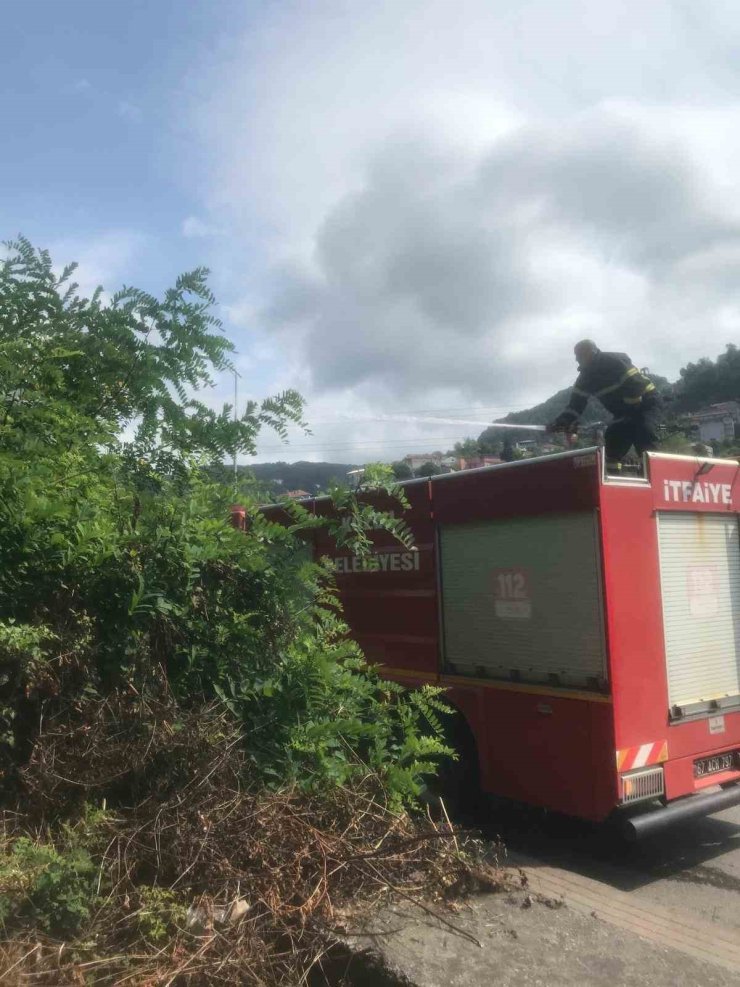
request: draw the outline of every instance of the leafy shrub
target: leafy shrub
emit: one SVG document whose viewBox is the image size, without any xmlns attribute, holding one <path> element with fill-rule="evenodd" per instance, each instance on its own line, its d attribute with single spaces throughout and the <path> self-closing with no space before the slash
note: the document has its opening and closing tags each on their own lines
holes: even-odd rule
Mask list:
<svg viewBox="0 0 740 987">
<path fill-rule="evenodd" d="M 99 477 L 97 490 L 88 485 L 86 511 L 94 515 L 90 527 L 73 507 L 69 516 L 28 512 L 33 542 L 58 544 L 63 557 L 55 561 L 55 582 L 4 577 L 3 542 L 0 538 L 0 612 L 14 610 L 25 624 L 0 623 L 0 663 L 11 671 L 2 708 L 7 724 L 31 723 L 44 707 L 47 718 L 82 696 L 129 688 L 142 696 L 159 694 L 161 676 L 184 707 L 219 697 L 242 723 L 255 777 L 276 784 L 296 781 L 307 787 L 343 783 L 370 770 L 395 788 L 401 801 L 415 797 L 422 772 L 431 771 L 443 748 L 435 737 L 436 717 L 442 708 L 433 690 L 411 695 L 369 669 L 340 616 L 328 567 L 307 560 L 298 537 L 302 519 L 296 515 L 293 531 L 263 521 L 256 514 L 251 532 L 236 531 L 228 522 L 225 492 L 194 469 L 186 483 L 161 480 L 159 494 L 140 498 L 136 524 L 131 524 L 126 500 L 115 502 L 105 477 Z M 15 751 L 6 746 L 6 755 L 31 756 L 17 729 Z M 365 536 L 356 514 L 354 528 L 339 537 Z M 44 566 L 43 554 L 29 571 Z M 383 520 L 372 512 L 373 525 Z"/>
<path fill-rule="evenodd" d="M 165 943 L 185 925 L 187 914 L 187 907 L 177 893 L 169 889 L 144 885 L 137 887 L 139 906 L 136 916 L 138 928 L 148 943 L 156 946 Z"/>
<path fill-rule="evenodd" d="M 11 919 L 28 921 L 49 933 L 62 935 L 75 932 L 89 919 L 94 896 L 96 868 L 87 850 L 77 847 L 60 852 L 52 845 L 34 842 L 27 837 L 19 837 L 0 859 L 0 919 L 5 925 Z"/>
<path fill-rule="evenodd" d="M 342 620 L 330 567 L 310 559 L 305 542 L 320 525 L 355 555 L 370 552 L 374 532 L 382 529 L 410 547 L 412 538 L 401 516 L 406 502 L 383 471 L 367 469 L 368 496 L 337 490 L 329 517 L 316 517 L 300 505 L 285 504 L 285 525 L 270 522 L 243 491 L 250 523 L 244 532 L 230 525 L 229 506 L 240 494 L 213 480 L 225 453 L 252 452 L 258 430 L 301 422 L 301 399 L 292 391 L 248 407 L 235 422 L 229 407 L 214 412 L 191 395 L 210 381 L 210 370 L 228 369 L 229 344 L 218 335 L 204 270 L 182 276 L 161 301 L 134 289 L 81 300 L 67 270 L 58 278 L 49 257 L 21 239 L 0 262 L 0 785 L 13 810 L 5 819 L 8 836 L 0 852 L 0 919 L 6 929 L 0 963 L 43 983 L 80 982 L 93 968 L 100 983 L 133 982 L 298 982 L 323 953 L 326 941 L 315 922 L 332 918 L 334 906 L 363 892 L 369 901 L 387 887 L 386 872 L 416 888 L 420 866 L 426 868 L 429 888 L 443 888 L 463 862 L 442 848 L 439 831 L 423 833 L 400 808 L 417 797 L 423 776 L 444 753 L 438 716 L 445 709 L 434 689 L 409 694 L 368 667 Z M 183 928 L 185 901 L 225 901 L 250 890 L 250 920 L 204 941 Z M 69 951 L 38 941 L 38 930 L 75 941 Z"/>
<path fill-rule="evenodd" d="M 124 708 L 123 696 L 137 696 L 143 709 L 169 692 L 184 711 L 220 697 L 240 723 L 255 782 L 342 785 L 373 771 L 399 802 L 415 797 L 422 775 L 443 751 L 436 718 L 442 707 L 432 690 L 410 696 L 368 668 L 341 619 L 329 568 L 308 559 L 304 542 L 318 526 L 327 527 L 337 543 L 360 555 L 371 551 L 373 532 L 383 529 L 410 547 L 411 535 L 400 514 L 407 505 L 385 470 L 368 468 L 364 477 L 372 497 L 336 489 L 332 514 L 319 518 L 298 504 L 285 504 L 286 526 L 269 522 L 248 501 L 249 529 L 237 532 L 228 521 L 235 491 L 213 481 L 210 465 L 228 449 L 252 450 L 259 427 L 269 426 L 284 434 L 286 421 L 300 421 L 300 399 L 292 391 L 248 408 L 240 419 L 210 411 L 185 392 L 210 383 L 209 370 L 226 368 L 229 345 L 218 334 L 203 270 L 182 277 L 162 301 L 130 288 L 105 305 L 98 293 L 90 300 L 77 298 L 69 269 L 57 278 L 49 257 L 21 239 L 0 264 L 0 774 L 23 783 L 41 721 L 61 720 L 83 738 L 86 700 L 96 698 Z M 148 741 L 153 729 L 143 713 L 126 721 L 131 750 Z M 133 442 L 121 438 L 125 426 L 135 433 Z"/>
</svg>

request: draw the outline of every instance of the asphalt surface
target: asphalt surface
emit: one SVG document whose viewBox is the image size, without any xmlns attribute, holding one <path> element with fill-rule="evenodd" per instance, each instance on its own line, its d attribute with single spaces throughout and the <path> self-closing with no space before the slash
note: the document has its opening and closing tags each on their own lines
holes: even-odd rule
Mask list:
<svg viewBox="0 0 740 987">
<path fill-rule="evenodd" d="M 475 896 L 452 910 L 415 908 L 407 902 L 396 902 L 372 916 L 368 924 L 347 934 L 356 951 L 342 970 L 355 987 L 536 987 L 740 987 L 740 807 L 679 825 L 658 837 L 635 844 L 626 843 L 605 828 L 489 799 L 474 817 L 457 822 L 482 835 L 497 862 L 516 866 L 510 887 L 496 894 Z"/>
<path fill-rule="evenodd" d="M 694 929 L 702 938 L 702 948 L 692 955 L 685 949 L 681 938 L 688 930 L 671 922 L 662 922 L 668 944 L 658 936 L 645 937 L 649 929 L 619 928 L 603 906 L 604 894 L 584 911 L 570 895 L 560 901 L 520 892 L 483 895 L 463 905 L 458 912 L 441 912 L 441 917 L 425 914 L 407 903 L 397 903 L 378 913 L 354 940 L 355 957 L 346 958 L 331 983 L 348 983 L 355 987 L 737 987 L 740 982 L 740 962 L 724 965 L 715 957 L 715 946 L 705 927 Z M 651 915 L 637 908 L 635 917 L 648 924 Z"/>
<path fill-rule="evenodd" d="M 655 837 L 633 844 L 624 842 L 602 828 L 532 810 L 493 806 L 478 815 L 478 825 L 492 842 L 499 836 L 508 850 L 509 862 L 516 863 L 521 856 L 589 877 L 633 896 L 636 903 L 646 908 L 652 902 L 680 913 L 690 912 L 708 922 L 740 930 L 740 807 L 680 824 Z"/>
</svg>

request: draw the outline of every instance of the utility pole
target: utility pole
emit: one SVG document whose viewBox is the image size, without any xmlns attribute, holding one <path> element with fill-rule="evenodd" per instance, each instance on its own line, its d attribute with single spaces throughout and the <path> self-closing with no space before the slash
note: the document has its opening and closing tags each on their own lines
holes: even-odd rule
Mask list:
<svg viewBox="0 0 740 987">
<path fill-rule="evenodd" d="M 234 376 L 234 394 L 233 417 L 234 423 L 236 427 L 238 417 L 237 405 L 238 401 L 238 379 L 240 376 L 235 368 L 232 368 Z M 233 461 L 234 483 L 234 492 L 236 496 L 238 478 L 237 459 L 238 439 L 235 428 Z"/>
</svg>

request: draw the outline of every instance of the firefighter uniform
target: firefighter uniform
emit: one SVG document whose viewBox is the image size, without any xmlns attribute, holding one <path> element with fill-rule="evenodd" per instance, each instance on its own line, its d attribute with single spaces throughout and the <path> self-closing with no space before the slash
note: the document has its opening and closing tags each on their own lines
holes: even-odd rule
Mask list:
<svg viewBox="0 0 740 987">
<path fill-rule="evenodd" d="M 596 351 L 592 358 L 581 370 L 573 388 L 568 406 L 554 422 L 552 427 L 575 432 L 576 424 L 590 397 L 596 397 L 614 418 L 605 432 L 605 449 L 607 460 L 617 462 L 622 460 L 633 445 L 638 454 L 658 448 L 657 426 L 661 408 L 661 400 L 653 382 L 634 366 L 627 354 Z"/>
</svg>

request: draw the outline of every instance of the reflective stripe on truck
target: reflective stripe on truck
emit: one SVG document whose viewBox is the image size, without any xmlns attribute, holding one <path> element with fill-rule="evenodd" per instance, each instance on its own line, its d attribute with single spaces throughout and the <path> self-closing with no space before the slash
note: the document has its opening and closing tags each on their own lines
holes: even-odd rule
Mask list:
<svg viewBox="0 0 740 987">
<path fill-rule="evenodd" d="M 658 741 L 631 747 L 616 751 L 617 770 L 621 772 L 665 762 L 668 758 L 668 747 L 667 740 Z"/>
</svg>

